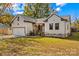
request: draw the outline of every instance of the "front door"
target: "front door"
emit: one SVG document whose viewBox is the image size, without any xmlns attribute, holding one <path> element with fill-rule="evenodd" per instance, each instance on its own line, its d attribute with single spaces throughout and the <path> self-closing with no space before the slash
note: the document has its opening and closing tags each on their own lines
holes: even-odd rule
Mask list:
<svg viewBox="0 0 79 59">
<path fill-rule="evenodd" d="M 43 31 L 45 30 L 43 29 L 44 25 L 42 24 L 38 24 L 37 29 L 37 35 L 41 35 L 40 36 L 44 34 Z"/>
</svg>

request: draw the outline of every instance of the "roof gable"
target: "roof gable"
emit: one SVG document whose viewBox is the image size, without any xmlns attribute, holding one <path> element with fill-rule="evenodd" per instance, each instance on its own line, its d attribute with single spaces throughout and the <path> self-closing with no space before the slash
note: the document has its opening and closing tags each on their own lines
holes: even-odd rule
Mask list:
<svg viewBox="0 0 79 59">
<path fill-rule="evenodd" d="M 45 21 L 46 23 L 49 19 L 50 18 L 55 15 L 56 16 L 62 19 L 60 20 L 63 21 L 69 21 L 70 17 L 69 16 L 65 16 L 61 17 L 55 14 L 51 14 L 50 17 L 49 15 Z"/>
<path fill-rule="evenodd" d="M 48 16 L 46 20 L 44 21 L 46 22 L 51 18 L 54 16 L 56 16 L 56 18 L 60 18 L 61 19 L 58 15 L 54 14 L 53 14 L 49 16 Z"/>
</svg>

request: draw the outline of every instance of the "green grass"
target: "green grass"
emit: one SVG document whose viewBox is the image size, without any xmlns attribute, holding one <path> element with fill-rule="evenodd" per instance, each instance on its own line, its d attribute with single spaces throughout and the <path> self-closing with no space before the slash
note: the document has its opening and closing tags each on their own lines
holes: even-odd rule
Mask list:
<svg viewBox="0 0 79 59">
<path fill-rule="evenodd" d="M 75 32 L 77 33 L 72 33 L 72 37 L 71 35 L 68 39 L 72 40 L 76 40 L 79 41 L 79 32 Z"/>
<path fill-rule="evenodd" d="M 21 55 L 25 56 L 23 55 L 28 56 L 41 56 L 39 55 L 44 56 L 55 56 L 56 55 L 57 56 L 70 55 L 70 56 L 73 55 L 71 56 L 75 55 L 73 56 L 78 55 L 79 57 L 79 40 L 78 42 L 79 38 L 79 33 L 72 33 L 74 34 L 70 37 L 65 39 L 57 38 L 45 37 L 41 37 L 27 38 L 20 38 L 8 39 L 4 39 L 0 40 L 0 55 L 10 55 L 8 56 L 13 55 L 15 55 L 18 56 L 16 55 L 23 56 Z"/>
</svg>

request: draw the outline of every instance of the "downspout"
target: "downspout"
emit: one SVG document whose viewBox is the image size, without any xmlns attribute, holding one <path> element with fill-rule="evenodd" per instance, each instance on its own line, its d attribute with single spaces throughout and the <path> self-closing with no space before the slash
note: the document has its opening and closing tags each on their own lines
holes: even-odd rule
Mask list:
<svg viewBox="0 0 79 59">
<path fill-rule="evenodd" d="M 64 35 L 66 38 L 66 22 L 64 23 L 65 27 L 64 32 L 65 35 Z"/>
</svg>

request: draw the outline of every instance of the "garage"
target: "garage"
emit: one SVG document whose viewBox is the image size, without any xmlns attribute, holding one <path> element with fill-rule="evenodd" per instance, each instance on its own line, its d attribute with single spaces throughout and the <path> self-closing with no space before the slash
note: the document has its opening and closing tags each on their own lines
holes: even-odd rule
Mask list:
<svg viewBox="0 0 79 59">
<path fill-rule="evenodd" d="M 22 27 L 17 27 L 13 28 L 12 32 L 13 30 L 13 35 L 18 36 L 25 36 L 25 28 L 24 27 L 20 28 Z"/>
</svg>

